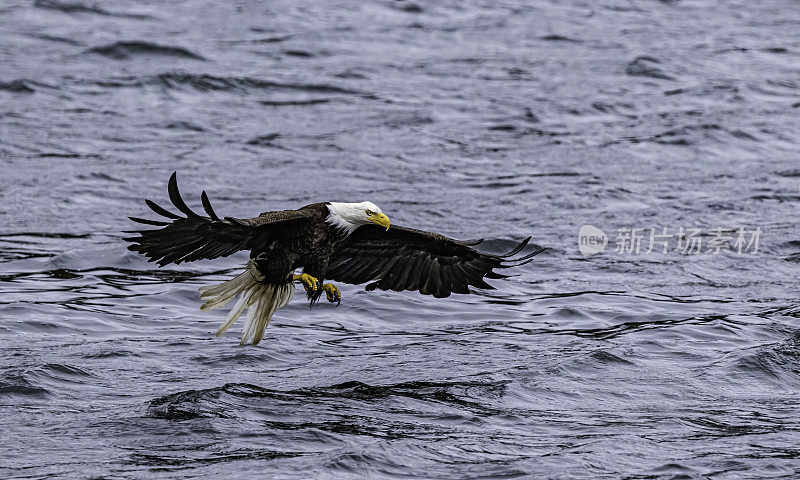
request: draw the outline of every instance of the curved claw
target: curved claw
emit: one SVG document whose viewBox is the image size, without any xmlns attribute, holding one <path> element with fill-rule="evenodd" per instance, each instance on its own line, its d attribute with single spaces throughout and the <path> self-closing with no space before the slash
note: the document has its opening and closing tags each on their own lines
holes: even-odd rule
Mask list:
<svg viewBox="0 0 800 480">
<path fill-rule="evenodd" d="M 303 285 L 306 292 L 310 298 L 316 295 L 320 291 L 318 279 L 312 276 L 305 273 L 298 275 L 293 275 L 292 280 L 300 280 Z"/>
<path fill-rule="evenodd" d="M 323 290 L 325 291 L 327 300 L 331 303 L 336 302 L 338 307 L 340 305 L 342 297 L 340 290 L 334 284 L 328 283 L 323 285 Z"/>
</svg>

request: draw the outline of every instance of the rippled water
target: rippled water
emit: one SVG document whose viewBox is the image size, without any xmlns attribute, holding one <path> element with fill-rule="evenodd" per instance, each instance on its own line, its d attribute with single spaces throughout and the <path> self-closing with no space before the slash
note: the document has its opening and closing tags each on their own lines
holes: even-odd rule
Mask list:
<svg viewBox="0 0 800 480">
<path fill-rule="evenodd" d="M 394 477 L 439 478 L 551 477 L 592 478 L 794 477 L 800 473 L 800 305 L 798 294 L 800 175 L 800 10 L 790 1 L 436 2 L 278 2 L 10 0 L 0 4 L 0 408 L 3 450 L 1 477 L 155 478 L 267 475 L 271 478 Z M 310 310 L 299 298 L 277 314 L 259 347 L 239 348 L 236 332 L 214 339 L 221 313 L 200 313 L 196 288 L 231 277 L 247 255 L 159 270 L 125 249 L 120 231 L 131 227 L 126 215 L 147 215 L 142 199 L 165 200 L 167 177 L 178 169 L 184 194 L 193 207 L 205 188 L 221 214 L 243 216 L 325 200 L 375 201 L 395 222 L 463 238 L 488 237 L 484 249 L 500 252 L 527 234 L 549 250 L 492 290 L 438 300 L 411 293 L 371 292 L 345 285 L 341 307 L 324 304 Z M 617 231 L 627 227 L 762 229 L 758 252 L 617 254 L 613 248 Z M 592 223 L 611 236 L 607 252 L 586 258 L 578 252 L 578 228 Z"/>
</svg>

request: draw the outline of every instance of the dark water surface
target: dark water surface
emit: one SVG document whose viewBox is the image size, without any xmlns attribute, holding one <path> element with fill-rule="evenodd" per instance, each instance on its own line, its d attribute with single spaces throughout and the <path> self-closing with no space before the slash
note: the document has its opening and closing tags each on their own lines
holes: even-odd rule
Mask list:
<svg viewBox="0 0 800 480">
<path fill-rule="evenodd" d="M 0 233 L 0 477 L 45 478 L 310 478 L 541 478 L 795 478 L 800 472 L 800 305 L 798 208 L 800 204 L 800 8 L 792 1 L 409 2 L 339 2 L 6 0 L 0 4 Z M 224 312 L 200 313 L 197 287 L 232 277 L 247 255 L 160 269 L 126 250 L 119 231 L 131 227 L 126 215 L 147 215 L 142 199 L 166 200 L 166 179 L 176 169 L 189 204 L 198 207 L 200 190 L 206 189 L 219 213 L 241 217 L 325 200 L 374 201 L 396 222 L 463 238 L 488 237 L 483 249 L 498 253 L 528 234 L 549 251 L 492 290 L 438 300 L 412 293 L 364 292 L 362 287 L 343 286 L 343 305 L 310 308 L 299 298 L 277 314 L 259 347 L 239 348 L 237 331 L 214 338 Z M 757 228 L 763 231 L 757 252 L 669 253 L 617 254 L 613 247 L 618 228 Z M 595 224 L 612 238 L 607 252 L 586 258 L 578 252 L 578 228 Z"/>
</svg>

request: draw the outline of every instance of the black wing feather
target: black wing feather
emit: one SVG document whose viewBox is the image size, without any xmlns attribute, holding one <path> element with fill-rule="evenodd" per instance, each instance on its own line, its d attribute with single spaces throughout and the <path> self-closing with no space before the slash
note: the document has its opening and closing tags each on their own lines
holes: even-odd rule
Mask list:
<svg viewBox="0 0 800 480">
<path fill-rule="evenodd" d="M 381 277 L 382 273 L 389 268 L 390 268 L 395 259 L 392 258 L 382 258 L 372 262 L 372 268 L 369 268 L 366 272 L 365 281 L 370 281 Z"/>
<path fill-rule="evenodd" d="M 417 271 L 417 275 L 414 280 L 415 290 L 418 289 L 422 292 L 423 287 L 426 285 L 430 269 L 432 259 L 431 255 L 426 252 L 423 256 L 422 261 Z"/>
<path fill-rule="evenodd" d="M 169 224 L 169 222 L 154 220 L 145 219 L 131 216 L 132 217 L 127 217 L 131 220 L 138 223 L 154 226 L 165 226 Z"/>
<path fill-rule="evenodd" d="M 196 219 L 202 219 L 199 215 L 193 211 L 186 205 L 179 192 L 177 184 L 176 172 L 173 172 L 168 183 L 168 194 L 171 201 L 175 207 L 189 218 Z"/>
<path fill-rule="evenodd" d="M 435 298 L 442 298 L 447 296 L 450 294 L 443 286 L 443 280 L 439 261 L 437 257 L 432 260 L 430 274 L 428 277 L 428 290 Z"/>
<path fill-rule="evenodd" d="M 521 265 L 533 259 L 542 249 L 517 258 L 510 258 L 521 252 L 530 242 L 529 236 L 504 255 L 495 255 L 476 251 L 472 247 L 481 241 L 461 242 L 441 235 L 399 226 L 391 226 L 388 232 L 374 225 L 360 226 L 331 257 L 326 277 L 336 281 L 357 284 L 368 282 L 366 290 L 418 290 L 423 294 L 429 294 L 439 298 L 446 297 L 453 293 L 469 293 L 469 286 L 490 289 L 494 288 L 485 282 L 484 278 L 506 278 L 493 270 Z"/>
<path fill-rule="evenodd" d="M 145 199 L 145 203 L 156 213 L 167 218 L 174 219 L 178 219 L 182 218 L 179 215 L 172 213 L 148 199 Z"/>
<path fill-rule="evenodd" d="M 204 189 L 201 193 L 201 201 L 204 209 L 209 216 L 213 221 L 222 221 L 217 215 L 213 209 L 211 205 L 207 195 Z"/>
<path fill-rule="evenodd" d="M 457 264 L 449 266 L 449 272 L 452 278 L 452 292 L 455 293 L 465 294 L 469 293 L 469 287 L 467 279 L 463 272 L 459 269 Z"/>
<path fill-rule="evenodd" d="M 402 266 L 397 270 L 399 270 L 398 277 L 394 286 L 395 291 L 400 291 L 402 290 L 401 286 L 408 285 L 411 272 L 414 267 L 416 263 L 414 260 L 406 257 L 402 262 L 397 263 Z"/>
<path fill-rule="evenodd" d="M 423 256 L 419 256 L 413 257 L 409 261 L 412 265 L 411 269 L 408 275 L 407 283 L 405 284 L 407 289 L 413 291 L 419 289 L 419 281 L 427 255 Z"/>
</svg>

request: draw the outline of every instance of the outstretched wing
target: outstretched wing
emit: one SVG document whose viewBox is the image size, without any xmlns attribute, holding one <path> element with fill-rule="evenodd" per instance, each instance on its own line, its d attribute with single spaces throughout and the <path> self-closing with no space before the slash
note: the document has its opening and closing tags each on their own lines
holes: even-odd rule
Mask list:
<svg viewBox="0 0 800 480">
<path fill-rule="evenodd" d="M 178 263 L 228 256 L 240 250 L 256 248 L 267 243 L 278 227 L 284 227 L 287 223 L 307 220 L 310 215 L 306 210 L 288 210 L 262 213 L 259 217 L 251 219 L 238 219 L 231 217 L 219 218 L 211 206 L 205 191 L 201 194 L 202 205 L 208 217 L 199 215 L 190 209 L 183 200 L 177 187 L 176 172 L 169 179 L 168 191 L 171 202 L 185 217 L 175 214 L 149 200 L 144 200 L 154 212 L 170 220 L 153 220 L 131 217 L 129 219 L 142 224 L 163 227 L 155 230 L 137 230 L 125 232 L 140 234 L 136 237 L 129 237 L 124 239 L 132 243 L 127 249 L 143 254 L 160 266 L 172 263 Z"/>
<path fill-rule="evenodd" d="M 326 278 L 346 283 L 359 284 L 371 281 L 366 287 L 368 291 L 377 288 L 383 290 L 418 290 L 423 294 L 430 294 L 438 298 L 446 297 L 453 293 L 469 293 L 469 286 L 492 289 L 482 278 L 504 278 L 507 277 L 492 270 L 522 265 L 531 261 L 542 249 L 514 259 L 509 258 L 518 253 L 528 244 L 530 237 L 524 240 L 506 255 L 496 255 L 479 252 L 470 247 L 481 243 L 457 241 L 439 234 L 393 225 L 386 231 L 377 226 L 367 225 L 357 229 L 331 258 Z"/>
</svg>

